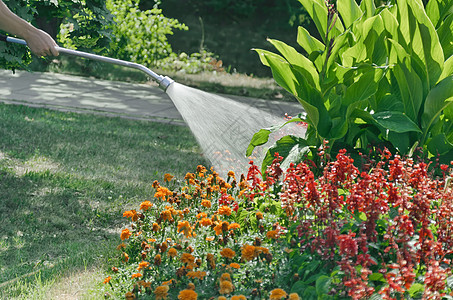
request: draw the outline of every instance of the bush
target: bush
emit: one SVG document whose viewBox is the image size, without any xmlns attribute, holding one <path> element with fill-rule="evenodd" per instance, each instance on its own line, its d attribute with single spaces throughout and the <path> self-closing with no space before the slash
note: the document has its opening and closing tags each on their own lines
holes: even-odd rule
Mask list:
<svg viewBox="0 0 453 300">
<path fill-rule="evenodd" d="M 300 0 L 318 29 L 321 40 L 314 37 L 303 27 L 299 27 L 297 41 L 308 54 L 303 56 L 293 48 L 277 40 L 268 40 L 282 55 L 263 50 L 256 50 L 263 64 L 269 66 L 277 83 L 296 96 L 307 114 L 291 120 L 308 122 L 306 138 L 288 138 L 269 150 L 262 169 L 272 162 L 273 153 L 277 151 L 285 157 L 291 152 L 293 157 L 301 157 L 295 153 L 306 154 L 316 161 L 316 150 L 326 139 L 330 142 L 332 154 L 338 153 L 339 149 L 346 148 L 354 155 L 367 152 L 368 144 L 380 148 L 387 147 L 393 152 L 411 155 L 418 146 L 429 157 L 439 156 L 442 161 L 450 161 L 453 157 L 452 113 L 453 81 L 453 49 L 450 42 L 453 38 L 453 15 L 450 9 L 452 1 L 431 0 L 425 8 L 420 0 L 406 0 L 392 1 L 385 6 L 375 7 L 373 0 L 363 0 L 358 6 L 354 1 L 339 0 L 334 4 L 326 6 L 323 0 Z M 266 143 L 269 133 L 276 129 L 265 129 L 256 134 L 249 147 L 249 154 L 255 146 Z"/>
<path fill-rule="evenodd" d="M 105 8 L 105 1 L 97 0 L 78 1 L 66 0 L 47 1 L 31 0 L 26 0 L 16 1 L 4 0 L 5 4 L 14 12 L 19 16 L 47 32 L 56 38 L 60 30 L 60 26 L 66 24 L 72 24 L 70 31 L 62 42 L 66 45 L 65 41 L 76 47 L 83 49 L 89 48 L 99 52 L 105 51 L 110 43 L 111 33 L 109 29 L 113 21 L 109 11 Z M 2 43 L 0 46 L 0 62 L 6 69 L 25 68 L 31 61 L 31 56 L 27 47 L 19 45 L 6 44 Z"/>
<path fill-rule="evenodd" d="M 359 172 L 343 149 L 332 162 L 328 162 L 322 175 L 316 178 L 307 163 L 291 164 L 284 175 L 280 167 L 282 157 L 277 155 L 268 170 L 265 181 L 256 166 L 252 163 L 247 175 L 238 179 L 230 171 L 226 180 L 200 166 L 195 173 L 188 173 L 181 182 L 166 174 L 163 185 L 156 181 L 154 198 L 141 203 L 139 211 L 129 210 L 122 215 L 131 220 L 130 226 L 122 230 L 118 261 L 104 282 L 112 288 L 109 292 L 132 298 L 171 299 L 190 299 L 228 296 L 234 299 L 281 299 L 290 294 L 289 299 L 360 299 L 372 297 L 376 299 L 438 299 L 452 295 L 451 260 L 453 256 L 452 216 L 453 192 L 449 177 L 453 174 L 449 165 L 442 165 L 443 178 L 431 178 L 425 163 L 392 156 L 387 149 L 382 154 L 382 161 L 368 166 L 367 172 Z"/>
</svg>

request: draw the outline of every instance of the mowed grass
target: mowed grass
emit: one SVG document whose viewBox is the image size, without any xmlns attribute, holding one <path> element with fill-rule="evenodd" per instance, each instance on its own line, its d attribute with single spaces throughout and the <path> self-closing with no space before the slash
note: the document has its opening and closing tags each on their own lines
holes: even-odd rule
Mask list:
<svg viewBox="0 0 453 300">
<path fill-rule="evenodd" d="M 94 278 L 87 281 L 93 286 L 102 282 L 102 268 L 106 268 L 113 251 L 120 241 L 119 236 L 120 229 L 124 223 L 122 211 L 136 207 L 141 201 L 152 198 L 151 184 L 155 180 L 162 181 L 165 173 L 181 176 L 194 170 L 198 164 L 208 165 L 188 127 L 83 114 L 67 113 L 21 106 L 0 104 L 0 299 L 19 297 L 27 299 L 56 298 L 55 290 L 48 296 L 53 284 L 64 281 L 67 275 L 83 272 Z M 85 287 L 69 287 L 63 283 L 65 289 L 78 294 L 78 298 L 90 289 Z M 86 298 L 96 299 L 96 291 Z"/>
</svg>

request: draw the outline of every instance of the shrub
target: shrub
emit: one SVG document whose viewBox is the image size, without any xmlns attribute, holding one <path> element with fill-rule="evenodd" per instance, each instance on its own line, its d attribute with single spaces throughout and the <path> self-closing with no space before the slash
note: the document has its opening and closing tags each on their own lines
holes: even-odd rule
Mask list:
<svg viewBox="0 0 453 300">
<path fill-rule="evenodd" d="M 284 174 L 280 166 L 282 158 L 277 154 L 263 179 L 257 166 L 252 163 L 247 175 L 239 179 L 230 171 L 226 180 L 200 166 L 195 173 L 188 173 L 181 182 L 169 175 L 165 176 L 164 185 L 154 181 L 154 199 L 142 202 L 139 211 L 129 210 L 122 215 L 130 220 L 130 226 L 122 230 L 118 261 L 105 281 L 112 287 L 114 293 L 138 298 L 173 299 L 189 293 L 200 298 L 242 296 L 251 299 L 279 299 L 289 294 L 291 299 L 361 299 L 369 297 L 387 299 L 417 298 L 438 299 L 452 295 L 451 260 L 453 256 L 452 216 L 453 192 L 449 177 L 453 173 L 449 165 L 442 165 L 443 178 L 431 178 L 425 163 L 393 156 L 386 149 L 382 154 L 382 161 L 368 167 L 368 172 L 360 172 L 353 164 L 353 160 L 342 149 L 334 161 L 328 162 L 321 176 L 317 177 L 306 163 L 291 164 Z"/>
<path fill-rule="evenodd" d="M 268 40 L 282 55 L 257 49 L 261 62 L 270 67 L 277 83 L 297 97 L 306 113 L 291 121 L 304 121 L 309 124 L 305 138 L 287 138 L 270 149 L 263 165 L 263 169 L 272 162 L 274 151 L 286 157 L 291 151 L 293 157 L 301 157 L 297 153 L 306 154 L 316 161 L 316 149 L 321 146 L 324 140 L 329 140 L 331 147 L 327 152 L 338 153 L 338 149 L 347 148 L 352 155 L 367 151 L 367 146 L 387 147 L 393 152 L 410 155 L 418 146 L 430 157 L 440 155 L 445 162 L 453 159 L 453 138 L 451 129 L 453 90 L 453 49 L 450 42 L 453 38 L 453 15 L 451 9 L 452 1 L 430 0 L 425 8 L 420 0 L 405 0 L 391 1 L 382 7 L 375 7 L 373 0 L 363 0 L 358 6 L 355 1 L 339 0 L 334 4 L 326 4 L 321 0 L 300 0 L 315 24 L 322 40 L 313 37 L 304 27 L 299 27 L 297 41 L 308 55 L 302 55 L 293 48 L 277 40 Z M 248 154 L 257 146 L 267 142 L 268 135 L 279 127 L 272 129 L 263 129 L 255 135 L 250 144 Z"/>
<path fill-rule="evenodd" d="M 55 39 L 60 30 L 60 26 L 66 24 L 72 24 L 72 30 L 62 42 L 69 41 L 76 47 L 87 48 L 93 49 L 97 51 L 103 51 L 110 43 L 111 32 L 108 28 L 113 22 L 110 13 L 105 6 L 105 1 L 97 0 L 78 1 L 66 0 L 45 1 L 31 0 L 26 0 L 16 1 L 4 0 L 5 4 L 14 12 L 19 16 L 51 34 Z M 13 69 L 19 67 L 25 68 L 31 61 L 31 57 L 28 48 L 20 45 L 6 44 L 2 43 L 0 46 L 0 62 L 6 69 Z"/>
</svg>

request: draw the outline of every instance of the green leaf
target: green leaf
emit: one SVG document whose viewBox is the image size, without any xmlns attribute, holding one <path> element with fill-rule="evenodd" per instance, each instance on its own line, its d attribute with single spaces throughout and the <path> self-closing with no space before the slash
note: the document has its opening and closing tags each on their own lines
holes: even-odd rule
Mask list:
<svg viewBox="0 0 453 300">
<path fill-rule="evenodd" d="M 271 130 L 267 129 L 261 129 L 253 135 L 253 136 L 246 151 L 246 155 L 247 157 L 251 155 L 255 147 L 260 146 L 268 142 L 269 136 L 271 132 Z"/>
<path fill-rule="evenodd" d="M 386 282 L 386 280 L 383 275 L 384 274 L 378 273 L 373 273 L 369 275 L 368 279 L 371 281 L 375 281 Z"/>
<path fill-rule="evenodd" d="M 426 98 L 424 108 L 424 112 L 422 116 L 422 125 L 424 136 L 425 138 L 432 125 L 438 118 L 444 109 L 452 104 L 453 98 L 453 74 L 440 82 L 430 91 Z"/>
<path fill-rule="evenodd" d="M 451 15 L 447 17 L 437 30 L 437 33 L 439 37 L 439 40 L 443 49 L 444 57 L 448 57 L 450 58 L 453 54 L 453 12 Z"/>
<path fill-rule="evenodd" d="M 446 154 L 447 153 L 452 150 L 453 146 L 448 140 L 444 133 L 443 133 L 433 137 L 428 143 L 427 147 L 430 153 L 435 156 L 439 154 L 440 155 Z"/>
<path fill-rule="evenodd" d="M 347 88 L 343 101 L 343 105 L 350 105 L 356 102 L 362 101 L 367 99 L 376 93 L 379 85 L 379 82 L 382 78 L 385 70 L 381 68 L 368 68 L 368 70 L 364 70 L 360 78 L 356 79 L 354 83 Z"/>
<path fill-rule="evenodd" d="M 423 4 L 420 0 L 407 0 L 408 8 L 408 12 L 406 16 L 409 20 L 410 27 L 408 36 L 412 50 L 412 56 L 414 56 L 421 61 L 421 64 L 425 69 L 426 78 L 429 88 L 435 85 L 441 73 L 444 60 L 443 50 L 441 45 L 435 28 L 426 14 Z M 402 0 L 398 2 L 398 7 L 401 7 Z"/>
<path fill-rule="evenodd" d="M 426 10 L 427 16 L 428 16 L 435 27 L 436 28 L 438 28 L 442 21 L 448 14 L 452 14 L 453 12 L 453 0 L 430 0 L 426 6 Z"/>
<path fill-rule="evenodd" d="M 298 30 L 297 43 L 308 53 L 309 57 L 308 58 L 314 63 L 319 73 L 322 69 L 322 65 L 323 63 L 321 54 L 325 51 L 325 45 L 317 39 L 310 35 L 310 33 L 303 27 L 299 25 Z"/>
<path fill-rule="evenodd" d="M 355 0 L 337 0 L 337 8 L 342 18 L 345 27 L 347 28 L 351 26 L 353 22 L 361 17 L 363 13 L 359 6 L 357 4 Z"/>
<path fill-rule="evenodd" d="M 278 140 L 275 144 L 269 148 L 263 160 L 262 165 L 262 170 L 263 174 L 269 165 L 273 162 L 275 153 L 278 152 L 280 156 L 285 157 L 281 164 L 283 169 L 287 168 L 291 162 L 299 162 L 310 150 L 309 146 L 306 140 L 300 137 L 296 137 L 291 135 L 287 135 Z"/>
<path fill-rule="evenodd" d="M 303 5 L 305 9 L 312 19 L 324 43 L 326 43 L 327 21 L 328 16 L 328 12 L 327 8 L 325 4 L 322 0 L 298 0 Z"/>
<path fill-rule="evenodd" d="M 332 278 L 328 276 L 324 275 L 321 275 L 316 281 L 316 291 L 318 296 L 321 296 L 329 293 L 331 288 L 332 280 Z"/>
<path fill-rule="evenodd" d="M 376 113 L 372 115 L 375 121 L 381 126 L 387 129 L 398 133 L 413 132 L 422 132 L 418 126 L 409 118 L 404 114 L 400 112 L 394 111 L 388 111 L 386 112 L 382 112 Z"/>
<path fill-rule="evenodd" d="M 319 78 L 318 73 L 315 67 L 311 61 L 307 58 L 298 52 L 292 47 L 280 41 L 272 39 L 267 39 L 283 56 L 298 72 L 302 74 L 310 85 L 315 88 L 319 90 L 320 89 L 319 84 Z"/>
<path fill-rule="evenodd" d="M 453 75 L 453 55 L 452 55 L 445 61 L 443 71 L 439 78 L 439 82 L 446 78 L 447 77 Z"/>
<path fill-rule="evenodd" d="M 376 8 L 375 4 L 373 0 L 362 0 L 360 4 L 360 6 L 361 10 L 365 13 L 365 17 L 368 18 L 372 17 L 375 14 Z"/>
<path fill-rule="evenodd" d="M 424 285 L 420 283 L 415 283 L 411 285 L 411 286 L 408 290 L 409 293 L 411 297 L 413 297 L 418 293 L 420 293 L 424 291 Z"/>
<path fill-rule="evenodd" d="M 298 28 L 297 42 L 309 55 L 313 52 L 320 51 L 324 51 L 325 49 L 325 45 L 317 39 L 311 35 L 310 34 L 304 27 L 300 26 Z"/>
<path fill-rule="evenodd" d="M 298 280 L 300 281 L 295 282 L 291 288 L 291 293 L 297 293 L 298 295 L 302 295 L 307 288 L 308 286 L 304 281 Z"/>
</svg>

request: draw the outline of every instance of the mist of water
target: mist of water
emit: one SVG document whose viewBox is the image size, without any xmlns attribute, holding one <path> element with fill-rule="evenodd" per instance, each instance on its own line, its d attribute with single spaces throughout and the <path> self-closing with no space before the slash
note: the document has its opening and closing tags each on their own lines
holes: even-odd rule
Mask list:
<svg viewBox="0 0 453 300">
<path fill-rule="evenodd" d="M 268 128 L 273 125 L 284 123 L 284 116 L 278 116 L 241 102 L 221 96 L 205 92 L 179 84 L 175 82 L 168 87 L 167 93 L 186 122 L 200 145 L 206 158 L 210 161 L 215 170 L 224 177 L 230 169 L 237 174 L 246 173 L 250 159 L 260 166 L 265 153 L 265 147 L 258 147 L 251 157 L 245 157 L 246 150 L 254 134 L 262 128 Z M 304 129 L 300 126 L 294 126 L 285 128 L 285 134 L 304 135 Z M 278 134 L 270 137 L 269 143 L 264 146 L 268 147 L 279 138 Z"/>
</svg>

